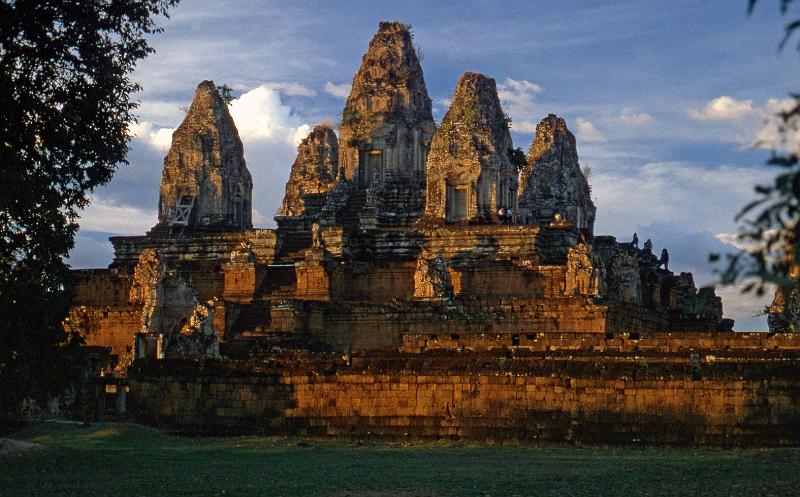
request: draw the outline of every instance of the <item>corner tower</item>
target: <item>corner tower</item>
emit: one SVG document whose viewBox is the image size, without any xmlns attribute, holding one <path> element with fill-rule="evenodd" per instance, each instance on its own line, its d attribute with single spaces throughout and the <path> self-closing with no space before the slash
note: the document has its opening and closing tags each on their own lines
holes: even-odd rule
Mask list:
<svg viewBox="0 0 800 497">
<path fill-rule="evenodd" d="M 542 225 L 549 225 L 556 216 L 571 225 L 573 229 L 588 236 L 592 236 L 596 212 L 596 208 L 591 199 L 591 188 L 579 164 L 575 136 L 568 130 L 565 120 L 551 113 L 537 125 L 535 138 L 529 150 L 527 163 L 520 173 L 519 188 L 519 221 L 525 224 Z"/>
<path fill-rule="evenodd" d="M 204 227 L 223 230 L 244 230 L 252 227 L 252 179 L 244 160 L 242 144 L 227 105 L 212 81 L 203 81 L 198 86 L 191 106 L 183 122 L 173 133 L 171 147 L 164 160 L 159 199 L 159 226 Z"/>
<path fill-rule="evenodd" d="M 338 184 L 339 175 L 337 138 L 332 128 L 325 124 L 320 124 L 299 144 L 296 159 L 292 166 L 289 180 L 286 185 L 286 192 L 278 216 L 299 216 L 308 214 L 312 205 L 318 205 L 322 203 L 326 194 Z"/>
</svg>

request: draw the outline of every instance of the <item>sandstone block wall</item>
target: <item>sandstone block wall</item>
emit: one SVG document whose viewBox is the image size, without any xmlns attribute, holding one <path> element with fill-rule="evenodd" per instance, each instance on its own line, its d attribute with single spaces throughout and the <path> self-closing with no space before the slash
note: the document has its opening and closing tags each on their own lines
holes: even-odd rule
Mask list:
<svg viewBox="0 0 800 497">
<path fill-rule="evenodd" d="M 234 431 L 405 440 L 463 439 L 487 442 L 523 442 L 568 441 L 586 443 L 692 444 L 720 446 L 763 446 L 792 445 L 800 442 L 800 385 L 796 384 L 797 364 L 736 364 L 674 365 L 654 375 L 641 367 L 600 358 L 584 363 L 499 356 L 426 354 L 414 356 L 353 356 L 350 364 L 330 358 L 292 358 L 288 362 L 276 357 L 256 364 L 227 363 L 139 362 L 131 370 L 129 398 L 135 415 L 142 420 L 183 430 L 207 432 Z"/>
</svg>

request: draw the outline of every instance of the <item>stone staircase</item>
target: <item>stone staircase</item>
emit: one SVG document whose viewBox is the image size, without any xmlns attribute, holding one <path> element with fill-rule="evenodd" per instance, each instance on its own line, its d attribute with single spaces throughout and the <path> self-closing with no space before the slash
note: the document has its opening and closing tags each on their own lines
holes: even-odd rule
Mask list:
<svg viewBox="0 0 800 497">
<path fill-rule="evenodd" d="M 380 197 L 377 220 L 380 227 L 406 227 L 411 226 L 422 216 L 425 206 L 425 192 L 424 187 L 418 185 L 402 184 L 387 187 Z"/>
<path fill-rule="evenodd" d="M 337 224 L 341 225 L 349 229 L 370 229 L 376 227 L 377 211 L 377 207 L 368 205 L 368 191 L 358 188 L 351 189 L 351 191 L 343 208 L 337 212 L 336 218 Z"/>
</svg>

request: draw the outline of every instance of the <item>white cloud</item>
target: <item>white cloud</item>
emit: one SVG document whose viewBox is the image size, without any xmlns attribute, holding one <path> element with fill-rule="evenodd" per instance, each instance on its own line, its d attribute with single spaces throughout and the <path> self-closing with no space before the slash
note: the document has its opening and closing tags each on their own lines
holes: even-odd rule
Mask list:
<svg viewBox="0 0 800 497">
<path fill-rule="evenodd" d="M 75 242 L 75 247 L 70 251 L 70 255 L 64 261 L 74 269 L 83 269 L 107 267 L 112 261 L 113 257 L 113 248 L 109 241 L 98 241 L 88 236 L 77 235 Z"/>
<path fill-rule="evenodd" d="M 270 82 L 272 83 L 265 83 L 263 86 L 270 89 L 277 90 L 286 95 L 292 96 L 314 97 L 318 93 L 313 89 L 301 84 L 292 82 L 286 83 Z"/>
<path fill-rule="evenodd" d="M 513 131 L 521 133 L 531 133 L 535 132 L 536 124 L 532 122 L 532 118 L 535 118 L 541 111 L 539 110 L 535 100 L 535 96 L 543 91 L 542 87 L 532 82 L 525 80 L 515 80 L 511 78 L 507 78 L 497 85 L 498 96 L 506 111 L 512 119 L 512 127 Z"/>
<path fill-rule="evenodd" d="M 536 128 L 537 124 L 531 121 L 514 122 L 512 121 L 511 125 L 511 129 L 515 132 L 520 133 L 533 134 L 536 132 Z"/>
<path fill-rule="evenodd" d="M 165 152 L 170 148 L 174 128 L 168 127 L 159 127 L 148 121 L 143 121 L 138 123 L 132 123 L 129 127 L 130 132 L 134 139 L 138 140 L 156 150 Z"/>
<path fill-rule="evenodd" d="M 90 206 L 82 211 L 79 223 L 82 230 L 109 233 L 119 235 L 135 235 L 144 233 L 157 223 L 157 212 L 155 206 L 151 209 L 144 209 L 127 205 L 120 205 L 109 199 L 92 195 L 90 199 Z"/>
<path fill-rule="evenodd" d="M 445 108 L 445 109 L 449 108 L 452 102 L 452 97 L 441 97 L 433 99 L 433 103 L 440 106 Z"/>
<path fill-rule="evenodd" d="M 588 142 L 601 142 L 606 140 L 606 136 L 591 122 L 584 118 L 580 117 L 576 118 L 577 128 L 577 135 L 580 140 Z"/>
<path fill-rule="evenodd" d="M 731 97 L 723 95 L 708 102 L 704 108 L 691 108 L 686 111 L 689 117 L 695 120 L 702 121 L 741 121 L 755 110 L 753 104 L 752 100 L 737 100 Z"/>
<path fill-rule="evenodd" d="M 309 133 L 310 127 L 304 123 L 302 118 L 293 113 L 288 105 L 283 104 L 278 91 L 266 85 L 262 85 L 245 93 L 231 103 L 230 112 L 235 122 L 243 141 L 262 140 L 283 140 L 295 146 Z"/>
<path fill-rule="evenodd" d="M 609 124 L 626 126 L 631 127 L 638 127 L 652 122 L 655 119 L 650 114 L 642 112 L 637 113 L 631 112 L 624 112 L 616 116 L 607 117 L 603 118 L 603 121 Z"/>
<path fill-rule="evenodd" d="M 335 97 L 342 99 L 346 99 L 349 95 L 352 85 L 348 83 L 335 84 L 329 81 L 325 84 L 324 88 L 326 92 Z"/>
<path fill-rule="evenodd" d="M 184 107 L 187 103 L 171 100 L 144 100 L 139 103 L 135 113 L 140 116 L 142 121 L 146 121 L 154 123 L 173 123 L 180 122 L 185 115 Z"/>
<path fill-rule="evenodd" d="M 638 225 L 646 225 L 654 221 L 680 223 L 688 228 L 716 233 L 736 232 L 735 215 L 753 195 L 753 185 L 764 181 L 770 172 L 759 166 L 747 167 L 722 166 L 710 168 L 684 162 L 653 162 L 640 167 L 594 168 L 591 180 L 595 201 L 598 206 L 598 223 L 603 231 L 615 234 L 632 232 Z M 591 165 L 591 161 L 584 161 L 586 165 Z M 717 237 L 721 242 L 730 242 Z"/>
<path fill-rule="evenodd" d="M 755 138 L 750 138 L 746 136 L 741 140 L 747 145 L 768 150 L 775 150 L 797 152 L 800 148 L 800 130 L 791 126 L 787 127 L 779 113 L 792 110 L 797 103 L 792 99 L 769 99 L 764 106 L 760 109 L 762 118 L 761 124 L 755 131 Z"/>
<path fill-rule="evenodd" d="M 731 318 L 736 320 L 735 327 L 735 331 L 766 331 L 768 327 L 764 313 L 764 308 L 771 303 L 774 294 L 774 290 L 770 290 L 762 296 L 758 296 L 752 293 L 743 293 L 744 283 L 730 286 L 717 286 L 716 291 L 717 295 L 721 296 L 723 300 L 723 307 L 724 317 Z"/>
</svg>

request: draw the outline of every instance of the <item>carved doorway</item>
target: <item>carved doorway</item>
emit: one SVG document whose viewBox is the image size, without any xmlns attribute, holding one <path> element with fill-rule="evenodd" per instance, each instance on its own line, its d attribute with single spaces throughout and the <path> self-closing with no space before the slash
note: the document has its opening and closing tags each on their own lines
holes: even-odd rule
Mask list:
<svg viewBox="0 0 800 497">
<path fill-rule="evenodd" d="M 469 189 L 468 185 L 448 185 L 446 193 L 446 222 L 457 222 L 462 221 L 468 218 L 469 208 Z"/>
</svg>

